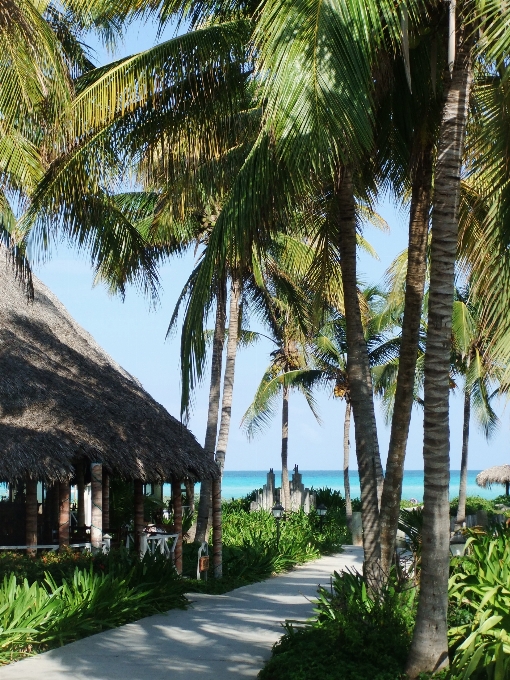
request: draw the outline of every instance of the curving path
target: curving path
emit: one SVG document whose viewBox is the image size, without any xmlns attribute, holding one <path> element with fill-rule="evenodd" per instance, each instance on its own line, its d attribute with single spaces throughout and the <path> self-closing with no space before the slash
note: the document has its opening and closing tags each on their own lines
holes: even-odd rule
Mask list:
<svg viewBox="0 0 510 680">
<path fill-rule="evenodd" d="M 245 678 L 255 678 L 269 656 L 272 645 L 283 633 L 281 623 L 286 619 L 302 620 L 311 616 L 313 607 L 310 601 L 315 597 L 318 584 L 328 587 L 331 573 L 348 567 L 361 569 L 363 549 L 347 545 L 341 554 L 325 557 L 263 582 L 244 587 L 223 595 L 191 594 L 192 607 L 187 610 L 171 610 L 168 614 L 152 616 L 107 632 L 103 632 L 60 648 L 0 668 L 0 680 L 241 680 Z"/>
</svg>

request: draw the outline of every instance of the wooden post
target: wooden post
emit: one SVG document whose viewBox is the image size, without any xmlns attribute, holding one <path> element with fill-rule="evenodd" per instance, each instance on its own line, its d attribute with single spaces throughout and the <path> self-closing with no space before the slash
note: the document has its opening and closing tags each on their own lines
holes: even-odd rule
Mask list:
<svg viewBox="0 0 510 680">
<path fill-rule="evenodd" d="M 84 461 L 80 460 L 77 465 L 77 528 L 83 530 L 85 526 L 85 500 Z"/>
<path fill-rule="evenodd" d="M 31 556 L 35 556 L 37 551 L 36 548 L 30 548 L 30 546 L 36 546 L 38 542 L 37 522 L 38 518 L 37 485 L 37 481 L 31 478 L 27 474 L 26 481 L 26 544 L 29 548 L 26 553 Z"/>
<path fill-rule="evenodd" d="M 103 532 L 108 533 L 110 529 L 110 477 L 108 473 L 103 471 L 102 488 L 102 522 Z"/>
<path fill-rule="evenodd" d="M 212 501 L 213 519 L 212 523 L 213 529 L 213 558 L 214 578 L 222 578 L 222 517 L 221 494 L 221 476 L 220 476 L 212 482 Z"/>
<path fill-rule="evenodd" d="M 91 463 L 91 502 L 92 506 L 91 517 L 91 546 L 93 550 L 99 550 L 102 546 L 102 490 L 103 486 L 102 479 L 102 463 Z"/>
<path fill-rule="evenodd" d="M 135 548 L 138 554 L 140 551 L 140 535 L 145 525 L 144 516 L 144 503 L 143 482 L 140 480 L 134 480 L 134 516 Z"/>
<path fill-rule="evenodd" d="M 174 532 L 178 534 L 174 555 L 175 568 L 178 574 L 182 574 L 182 547 L 183 543 L 182 536 L 182 500 L 181 483 L 179 479 L 172 478 L 172 485 L 171 483 L 174 523 Z"/>
<path fill-rule="evenodd" d="M 68 480 L 67 482 L 59 482 L 58 487 L 59 513 L 59 546 L 62 548 L 69 545 L 70 519 L 70 484 Z"/>
</svg>

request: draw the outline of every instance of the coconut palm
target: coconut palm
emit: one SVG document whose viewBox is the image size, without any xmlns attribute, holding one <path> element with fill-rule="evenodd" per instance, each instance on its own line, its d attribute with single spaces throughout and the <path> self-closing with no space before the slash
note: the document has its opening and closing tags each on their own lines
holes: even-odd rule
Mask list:
<svg viewBox="0 0 510 680">
<path fill-rule="evenodd" d="M 349 438 L 351 411 L 349 381 L 347 371 L 347 346 L 345 317 L 337 313 L 322 327 L 317 337 L 313 341 L 312 348 L 313 366 L 321 371 L 323 380 L 326 384 L 334 382 L 333 394 L 335 398 L 343 399 L 345 403 L 343 449 L 344 453 L 343 468 L 347 520 L 352 516 L 352 506 L 350 496 L 349 467 Z M 364 311 L 363 318 L 370 363 L 373 373 L 382 364 L 386 364 L 397 356 L 399 347 L 397 340 L 389 335 L 395 326 L 391 316 L 384 312 L 384 294 L 375 287 L 367 287 L 361 291 L 362 304 Z"/>
<path fill-rule="evenodd" d="M 501 368 L 492 360 L 490 342 L 485 332 L 480 326 L 480 303 L 476 304 L 469 297 L 469 290 L 457 290 L 454 303 L 452 328 L 453 334 L 453 345 L 452 368 L 453 376 L 458 375 L 464 379 L 464 388 L 463 436 L 460 477 L 459 502 L 456 520 L 456 525 L 461 526 L 465 521 L 468 461 L 469 428 L 472 406 L 474 407 L 476 417 L 487 438 L 491 436 L 498 424 L 498 419 L 491 405 L 491 400 L 499 392 L 495 384 L 498 374 L 501 374 Z"/>
</svg>

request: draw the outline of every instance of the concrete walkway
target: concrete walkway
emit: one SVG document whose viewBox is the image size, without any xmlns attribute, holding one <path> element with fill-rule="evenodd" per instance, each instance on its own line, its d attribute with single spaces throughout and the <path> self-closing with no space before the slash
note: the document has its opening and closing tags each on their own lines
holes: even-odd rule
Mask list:
<svg viewBox="0 0 510 680">
<path fill-rule="evenodd" d="M 190 594 L 193 606 L 187 610 L 171 610 L 168 614 L 149 617 L 113 630 L 95 635 L 60 648 L 0 668 L 0 680 L 239 680 L 256 677 L 270 653 L 271 647 L 283 633 L 281 623 L 286 619 L 302 620 L 311 616 L 313 607 L 310 601 L 315 597 L 318 584 L 328 587 L 331 573 L 347 567 L 361 568 L 362 549 L 347 545 L 343 553 L 312 562 L 261 583 L 244 587 L 223 595 Z"/>
</svg>

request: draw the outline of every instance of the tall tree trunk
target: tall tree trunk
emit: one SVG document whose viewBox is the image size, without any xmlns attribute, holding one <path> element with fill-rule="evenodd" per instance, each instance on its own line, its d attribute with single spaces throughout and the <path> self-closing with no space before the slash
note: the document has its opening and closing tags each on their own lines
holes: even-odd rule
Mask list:
<svg viewBox="0 0 510 680">
<path fill-rule="evenodd" d="M 141 542 L 141 534 L 145 525 L 144 512 L 144 503 L 143 482 L 140 480 L 134 480 L 134 538 L 135 550 L 137 554 L 140 554 Z"/>
<path fill-rule="evenodd" d="M 99 550 L 102 546 L 102 536 L 103 532 L 102 519 L 102 506 L 103 492 L 102 467 L 102 463 L 91 463 L 91 526 L 90 533 L 92 550 Z"/>
<path fill-rule="evenodd" d="M 108 533 L 110 530 L 110 475 L 103 470 L 102 481 L 102 529 L 103 533 Z"/>
<path fill-rule="evenodd" d="M 281 487 L 281 502 L 286 512 L 290 511 L 290 492 L 288 468 L 288 441 L 289 419 L 289 387 L 284 384 L 283 391 L 282 416 L 282 435 L 281 458 L 282 464 Z"/>
<path fill-rule="evenodd" d="M 223 282 L 219 287 L 216 298 L 216 313 L 211 362 L 211 378 L 209 396 L 208 415 L 204 447 L 205 455 L 214 460 L 218 427 L 222 364 L 222 356 L 225 334 L 226 296 L 225 283 Z M 212 488 L 211 480 L 203 480 L 201 485 L 195 542 L 200 543 L 205 542 L 210 513 Z"/>
<path fill-rule="evenodd" d="M 37 552 L 36 548 L 30 548 L 30 546 L 36 546 L 38 542 L 37 537 L 38 504 L 37 499 L 37 480 L 33 479 L 27 475 L 26 480 L 26 544 L 28 547 L 27 554 L 31 556 L 35 556 Z"/>
<path fill-rule="evenodd" d="M 182 498 L 181 483 L 179 479 L 172 478 L 171 488 L 172 492 L 173 513 L 174 529 L 178 536 L 177 541 L 175 546 L 174 559 L 175 568 L 178 574 L 182 574 L 183 560 L 183 547 L 182 524 Z"/>
<path fill-rule="evenodd" d="M 83 530 L 85 526 L 85 493 L 84 470 L 84 461 L 80 460 L 77 464 L 77 471 L 76 469 L 77 477 L 77 528 Z"/>
<path fill-rule="evenodd" d="M 382 469 L 376 436 L 376 427 L 371 374 L 367 346 L 365 340 L 358 294 L 356 264 L 356 220 L 352 178 L 349 171 L 345 170 L 337 190 L 336 201 L 336 214 L 343 286 L 348 354 L 347 369 L 351 402 L 355 426 L 356 451 L 361 490 L 363 533 L 364 562 L 365 574 L 370 587 L 378 591 L 381 581 L 381 556 L 378 487 L 378 470 Z"/>
<path fill-rule="evenodd" d="M 220 404 L 221 380 L 221 369 L 223 350 L 225 339 L 226 292 L 224 283 L 221 283 L 216 296 L 216 319 L 214 325 L 214 332 L 211 363 L 211 384 L 209 390 L 209 408 L 207 414 L 207 425 L 205 433 L 205 441 L 204 445 L 205 455 L 214 460 L 214 453 L 216 449 L 216 439 L 218 432 L 218 420 Z M 197 529 L 195 535 L 195 541 L 202 544 L 205 540 L 211 507 L 212 484 L 210 479 L 204 479 L 200 486 L 200 500 L 198 506 Z"/>
<path fill-rule="evenodd" d="M 432 221 L 431 265 L 427 341 L 425 360 L 424 409 L 424 510 L 423 514 L 421 582 L 417 618 L 406 670 L 410 678 L 416 678 L 420 673 L 435 672 L 448 665 L 447 624 L 447 596 L 449 565 L 449 380 L 454 280 L 458 227 L 458 213 L 463 146 L 467 119 L 469 94 L 472 81 L 470 39 L 464 36 L 452 73 L 442 120 L 436 167 Z M 471 26 L 465 33 L 474 32 Z"/>
<path fill-rule="evenodd" d="M 460 478 L 458 510 L 456 520 L 456 526 L 461 528 L 466 519 L 466 507 L 467 485 L 468 461 L 469 431 L 471 408 L 471 392 L 466 388 L 464 396 L 463 432 Z"/>
<path fill-rule="evenodd" d="M 186 489 L 186 497 L 187 503 L 189 507 L 189 510 L 192 514 L 194 511 L 194 505 L 195 505 L 194 501 L 195 495 L 194 486 L 194 482 L 186 477 L 184 482 Z"/>
<path fill-rule="evenodd" d="M 426 274 L 426 257 L 432 184 L 433 162 L 433 150 L 431 144 L 426 144 L 417 162 L 412 189 L 409 228 L 408 261 L 406 279 L 405 302 L 399 358 L 399 365 L 389 447 L 381 505 L 381 544 L 383 573 L 388 574 L 394 552 L 402 492 L 404 463 L 413 403 L 413 397 L 424 289 Z"/>
<path fill-rule="evenodd" d="M 213 565 L 215 578 L 222 578 L 222 519 L 221 496 L 221 485 L 230 427 L 235 371 L 235 365 L 238 342 L 239 322 L 239 309 L 241 294 L 241 282 L 234 279 L 232 284 L 230 301 L 228 335 L 225 369 L 224 375 L 221 416 L 216 453 L 216 462 L 220 470 L 220 477 L 212 482 L 213 510 Z"/>
<path fill-rule="evenodd" d="M 68 481 L 66 482 L 60 482 L 58 485 L 59 519 L 59 545 L 61 549 L 69 545 L 70 513 L 70 485 Z"/>
<path fill-rule="evenodd" d="M 351 404 L 347 399 L 346 402 L 344 424 L 343 453 L 344 451 L 344 465 L 343 469 L 344 475 L 344 487 L 346 510 L 346 517 L 347 525 L 349 528 L 352 517 L 352 505 L 350 491 L 349 469 L 350 447 L 350 433 L 351 411 Z"/>
</svg>

